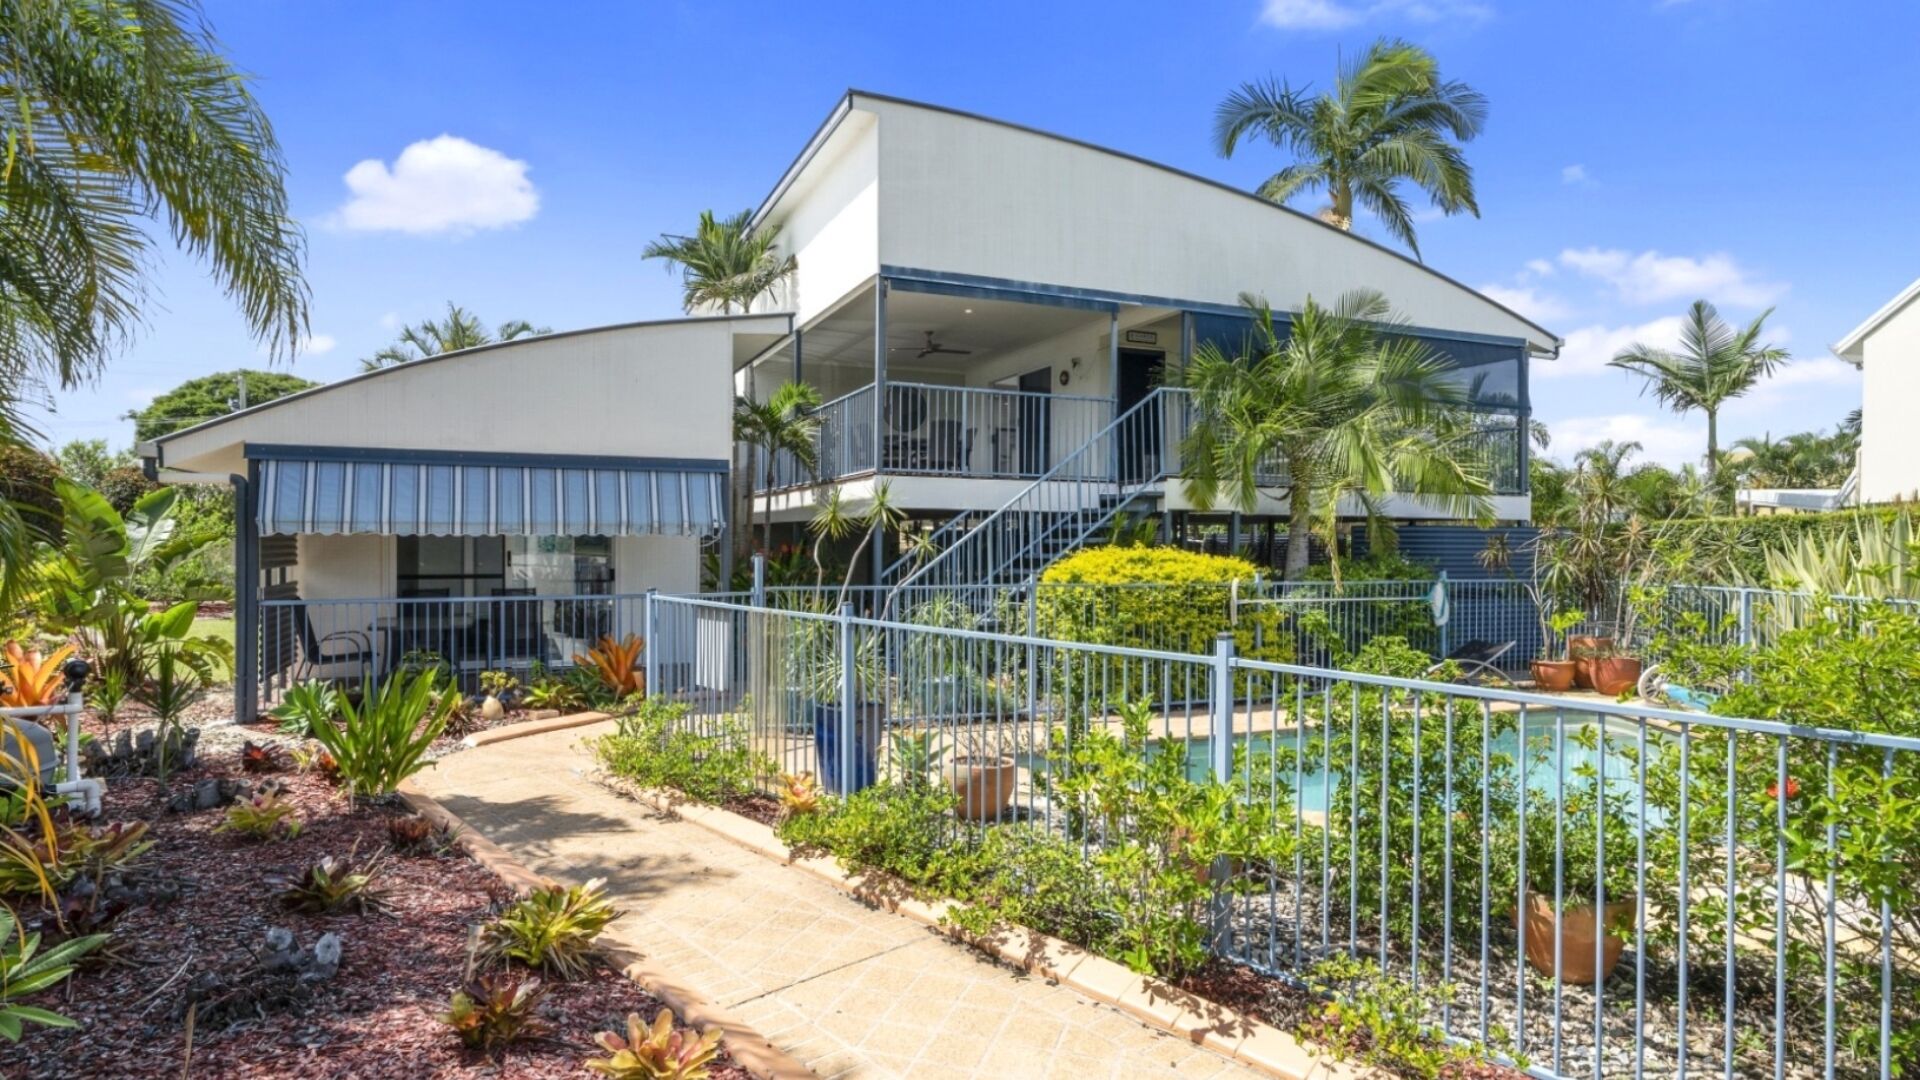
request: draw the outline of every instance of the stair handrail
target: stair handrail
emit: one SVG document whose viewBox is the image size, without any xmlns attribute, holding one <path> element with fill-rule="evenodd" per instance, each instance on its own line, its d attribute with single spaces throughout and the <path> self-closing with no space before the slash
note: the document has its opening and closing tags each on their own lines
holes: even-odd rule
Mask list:
<svg viewBox="0 0 1920 1080">
<path fill-rule="evenodd" d="M 1109 489 L 1130 499 L 1138 490 L 1164 480 L 1167 471 L 1164 451 L 1156 457 L 1153 467 L 1132 481 L 1120 480 L 1120 447 L 1112 440 L 1136 419 L 1162 407 L 1178 391 L 1157 387 L 1114 419 L 973 527 L 951 545 L 932 556 L 895 588 L 928 584 L 926 580 L 937 571 L 946 572 L 967 557 L 971 542 L 990 543 L 995 529 L 1005 525 L 1014 514 L 1076 512 L 1098 505 L 1099 496 Z M 1059 494 L 1064 488 L 1073 492 L 1070 506 L 1026 504 L 1047 501 L 1049 496 Z M 1108 454 L 1095 477 L 1089 477 L 1087 465 L 1091 454 Z M 1163 424 L 1159 436 L 1163 451 L 1168 435 Z M 1094 489 L 1090 499 L 1087 490 Z"/>
</svg>

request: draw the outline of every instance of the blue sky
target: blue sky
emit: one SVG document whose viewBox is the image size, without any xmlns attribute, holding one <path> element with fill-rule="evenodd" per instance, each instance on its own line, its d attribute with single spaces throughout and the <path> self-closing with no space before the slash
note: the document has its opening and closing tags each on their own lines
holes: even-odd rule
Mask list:
<svg viewBox="0 0 1920 1080">
<path fill-rule="evenodd" d="M 292 204 L 309 232 L 314 342 L 288 369 L 319 381 L 342 377 L 407 323 L 459 301 L 491 322 L 520 317 L 560 329 L 671 315 L 678 310 L 673 278 L 637 253 L 657 233 L 684 230 L 701 210 L 753 206 L 848 86 L 928 100 L 1057 131 L 1250 187 L 1281 164 L 1277 151 L 1255 146 L 1223 161 L 1208 146 L 1211 108 L 1238 81 L 1270 75 L 1324 86 L 1337 59 L 1381 35 L 1400 35 L 1434 50 L 1447 76 L 1469 82 L 1492 99 L 1488 130 L 1469 146 L 1483 218 L 1421 217 L 1422 248 L 1430 265 L 1519 306 L 1569 341 L 1561 362 L 1536 366 L 1535 406 L 1556 432 L 1555 456 L 1602 437 L 1640 438 L 1653 458 L 1677 463 L 1700 455 L 1704 423 L 1658 410 L 1628 375 L 1601 366 L 1614 349 L 1636 338 L 1661 343 L 1695 295 L 1742 319 L 1775 305 L 1772 337 L 1799 358 L 1773 385 L 1723 415 L 1725 438 L 1831 426 L 1859 401 L 1858 374 L 1829 357 L 1828 346 L 1920 273 L 1920 147 L 1907 79 L 1920 6 L 1744 0 L 1633 0 L 1569 3 L 1510 0 L 1214 0 L 1208 3 L 1033 4 L 443 3 L 208 0 L 208 15 L 230 54 L 250 72 L 288 153 Z M 66 394 L 40 425 L 50 440 L 132 437 L 119 415 L 189 376 L 262 363 L 240 320 L 197 265 L 169 254 L 158 259 L 150 328 L 96 385 Z"/>
</svg>

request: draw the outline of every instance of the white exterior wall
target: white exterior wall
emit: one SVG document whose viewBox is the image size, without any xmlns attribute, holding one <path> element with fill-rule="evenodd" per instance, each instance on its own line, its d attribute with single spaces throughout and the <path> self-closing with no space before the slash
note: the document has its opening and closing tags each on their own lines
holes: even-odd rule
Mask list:
<svg viewBox="0 0 1920 1080">
<path fill-rule="evenodd" d="M 241 443 L 713 459 L 731 457 L 732 328 L 739 320 L 695 319 L 544 336 L 413 363 L 370 376 L 343 381 L 174 436 L 162 444 L 163 466 L 175 470 L 224 474 L 245 471 Z"/>
<path fill-rule="evenodd" d="M 781 227 L 781 246 L 796 256 L 797 269 L 788 298 L 788 308 L 797 312 L 801 324 L 816 316 L 872 278 L 878 269 L 879 148 L 874 115 L 856 110 L 842 122 L 768 219 Z"/>
<path fill-rule="evenodd" d="M 1862 501 L 1873 503 L 1915 498 L 1920 489 L 1920 425 L 1914 424 L 1909 411 L 1920 399 L 1920 299 L 1907 304 L 1871 332 L 1862 343 L 1862 444 L 1860 493 Z"/>
<path fill-rule="evenodd" d="M 1528 339 L 1543 350 L 1553 348 L 1554 339 L 1484 297 L 1405 259 L 1249 196 L 1123 156 L 1004 125 L 901 103 L 855 96 L 855 106 L 879 115 L 879 252 L 882 265 L 1155 297 L 1233 305 L 1243 291 L 1261 295 L 1277 309 L 1297 310 L 1309 294 L 1326 303 L 1352 288 L 1382 290 L 1400 315 L 1418 326 Z"/>
</svg>

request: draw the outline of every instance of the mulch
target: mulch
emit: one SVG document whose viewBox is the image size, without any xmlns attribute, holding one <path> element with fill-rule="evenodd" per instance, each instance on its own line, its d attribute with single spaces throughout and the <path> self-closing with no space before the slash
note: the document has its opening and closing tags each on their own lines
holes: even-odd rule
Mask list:
<svg viewBox="0 0 1920 1080">
<path fill-rule="evenodd" d="M 406 813 L 401 807 L 355 806 L 319 775 L 279 773 L 307 825 L 297 839 L 261 842 L 213 832 L 224 811 L 166 812 L 167 797 L 205 777 L 241 775 L 236 758 L 222 753 L 173 778 L 165 787 L 150 779 L 118 781 L 107 792 L 107 820 L 146 820 L 154 845 L 137 867 L 136 877 L 180 884 L 181 898 L 165 906 L 134 908 L 115 924 L 114 960 L 93 959 L 66 982 L 32 1001 L 81 1022 L 73 1032 L 31 1027 L 20 1044 L 0 1043 L 0 1077 L 182 1077 L 187 1048 L 181 1005 L 183 989 L 201 973 L 238 971 L 250 964 L 270 927 L 288 927 L 303 946 L 332 930 L 345 940 L 340 971 L 304 1001 L 218 1030 L 201 1023 L 192 1035 L 192 1077 L 485 1078 L 492 1080 L 590 1075 L 582 1064 L 598 1031 L 623 1031 L 626 1013 L 650 1019 L 662 1004 L 615 970 L 604 969 L 576 983 L 550 982 L 545 1012 L 553 1030 L 544 1039 L 513 1044 L 492 1061 L 462 1048 L 449 1029 L 434 1019 L 460 981 L 467 959 L 469 927 L 485 921 L 511 896 L 499 880 L 456 848 L 433 855 L 386 855 L 384 877 L 390 909 L 376 914 L 299 915 L 281 909 L 270 878 L 299 871 L 325 855 L 372 854 L 387 847 L 387 819 Z M 713 1074 L 731 1080 L 748 1075 L 728 1061 Z"/>
</svg>

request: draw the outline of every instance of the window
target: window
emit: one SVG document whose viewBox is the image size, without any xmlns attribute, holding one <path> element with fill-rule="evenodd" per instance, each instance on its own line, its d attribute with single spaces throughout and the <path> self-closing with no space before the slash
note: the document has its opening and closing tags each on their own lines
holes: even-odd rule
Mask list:
<svg viewBox="0 0 1920 1080">
<path fill-rule="evenodd" d="M 485 597 L 529 590 L 535 595 L 611 594 L 613 575 L 611 539 L 603 536 L 492 536 L 486 537 L 402 536 L 398 538 L 397 565 L 398 594 L 403 597 Z"/>
</svg>

